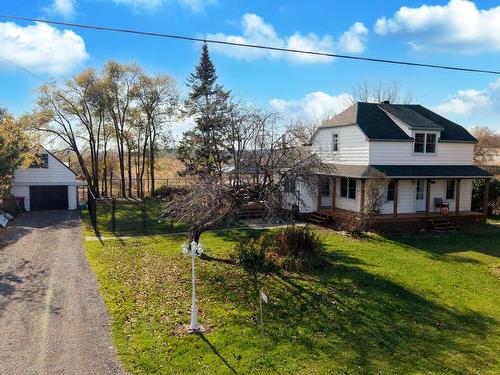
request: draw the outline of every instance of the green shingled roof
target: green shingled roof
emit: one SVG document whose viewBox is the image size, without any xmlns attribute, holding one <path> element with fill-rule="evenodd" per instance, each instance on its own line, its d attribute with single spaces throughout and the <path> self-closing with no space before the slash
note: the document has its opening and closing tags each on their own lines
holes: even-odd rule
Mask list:
<svg viewBox="0 0 500 375">
<path fill-rule="evenodd" d="M 358 102 L 336 116 L 329 120 L 325 121 L 322 127 L 332 127 L 357 124 L 369 140 L 386 140 L 409 141 L 413 140 L 394 121 L 388 114 L 398 119 L 406 124 L 412 129 L 416 129 L 437 131 L 441 131 L 440 142 L 476 142 L 476 139 L 463 127 L 443 117 L 420 105 L 393 104 L 383 103 L 370 103 Z"/>
<path fill-rule="evenodd" d="M 400 178 L 489 178 L 494 176 L 479 167 L 472 165 L 356 165 L 334 164 L 333 175 L 349 177 L 367 178 L 383 174 L 387 177 Z"/>
</svg>

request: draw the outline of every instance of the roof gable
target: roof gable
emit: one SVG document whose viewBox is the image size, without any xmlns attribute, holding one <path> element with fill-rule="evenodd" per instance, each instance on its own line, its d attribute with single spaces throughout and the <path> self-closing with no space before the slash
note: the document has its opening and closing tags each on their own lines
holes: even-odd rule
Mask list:
<svg viewBox="0 0 500 375">
<path fill-rule="evenodd" d="M 49 151 L 44 147 L 40 145 L 39 147 L 39 151 L 40 153 L 43 152 L 47 153 L 48 154 L 60 164 L 63 166 L 76 176 L 77 175 L 75 171 L 63 162 L 51 152 Z M 49 164 L 49 169 L 50 167 L 50 162 Z M 40 150 L 44 150 L 42 151 L 40 151 Z"/>
</svg>

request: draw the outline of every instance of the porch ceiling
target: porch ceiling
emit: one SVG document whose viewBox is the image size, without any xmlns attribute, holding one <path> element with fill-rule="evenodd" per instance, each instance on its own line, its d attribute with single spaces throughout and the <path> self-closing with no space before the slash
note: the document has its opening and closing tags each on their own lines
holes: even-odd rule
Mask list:
<svg viewBox="0 0 500 375">
<path fill-rule="evenodd" d="M 334 164 L 334 169 L 332 175 L 345 177 L 364 178 L 376 177 L 377 175 L 381 174 L 391 178 L 492 178 L 493 175 L 478 167 L 473 165 L 356 165 Z"/>
</svg>

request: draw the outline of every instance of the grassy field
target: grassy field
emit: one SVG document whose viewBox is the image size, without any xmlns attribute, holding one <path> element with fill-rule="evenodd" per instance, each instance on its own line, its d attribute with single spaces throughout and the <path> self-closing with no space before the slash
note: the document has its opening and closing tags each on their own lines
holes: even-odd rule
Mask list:
<svg viewBox="0 0 500 375">
<path fill-rule="evenodd" d="M 483 232 L 468 232 L 439 236 L 377 237 L 355 240 L 330 231 L 322 232 L 326 253 L 327 267 L 314 273 L 249 274 L 227 260 L 234 243 L 242 238 L 256 235 L 257 231 L 239 230 L 206 233 L 201 239 L 208 257 L 197 261 L 197 273 L 200 321 L 212 331 L 202 335 L 185 335 L 185 325 L 189 323 L 190 299 L 190 260 L 181 257 L 180 248 L 184 238 L 180 236 L 86 242 L 86 252 L 100 283 L 101 290 L 111 315 L 113 338 L 123 362 L 132 374 L 246 374 L 411 373 L 492 374 L 500 372 L 498 357 L 500 350 L 500 230 L 494 228 Z M 263 353 L 259 337 L 258 292 L 261 287 L 269 297 L 269 304 L 264 306 L 265 336 Z"/>
</svg>

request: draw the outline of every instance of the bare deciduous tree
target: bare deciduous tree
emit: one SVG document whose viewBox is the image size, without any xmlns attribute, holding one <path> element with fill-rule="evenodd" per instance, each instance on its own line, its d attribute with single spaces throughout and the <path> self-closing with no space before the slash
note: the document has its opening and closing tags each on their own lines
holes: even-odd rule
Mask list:
<svg viewBox="0 0 500 375">
<path fill-rule="evenodd" d="M 471 133 L 478 141 L 474 148 L 474 162 L 480 164 L 487 164 L 495 158 L 500 156 L 499 152 L 500 148 L 500 134 L 489 128 L 485 127 L 476 127 L 471 129 Z"/>
<path fill-rule="evenodd" d="M 362 83 L 352 89 L 351 98 L 352 96 L 352 105 L 356 102 L 362 102 L 379 103 L 385 101 L 389 101 L 392 103 L 408 104 L 413 102 L 415 98 L 413 90 L 409 89 L 405 89 L 397 82 L 385 83 L 381 81 L 376 81 L 372 82 L 364 81 Z"/>
<path fill-rule="evenodd" d="M 328 173 L 330 168 L 306 147 L 298 145 L 292 134 L 287 130 L 283 131 L 277 123 L 275 114 L 235 105 L 231 110 L 222 132 L 225 136 L 221 144 L 221 152 L 228 155 L 222 167 L 223 173 L 213 173 L 209 170 L 204 173 L 197 173 L 192 176 L 186 192 L 166 204 L 163 211 L 164 215 L 171 217 L 180 222 L 190 223 L 189 241 L 194 240 L 198 242 L 202 233 L 233 218 L 251 202 L 258 202 L 264 206 L 269 216 L 281 209 L 281 200 L 283 181 L 288 178 L 301 181 L 303 187 L 311 191 L 317 189 L 316 173 Z"/>
<path fill-rule="evenodd" d="M 387 202 L 387 190 L 390 180 L 383 173 L 377 172 L 373 172 L 365 182 L 365 194 L 364 205 L 359 212 L 352 213 L 342 226 L 342 229 L 351 235 L 356 236 L 361 235 L 373 226 L 376 216 L 379 214 L 383 204 Z"/>
</svg>

